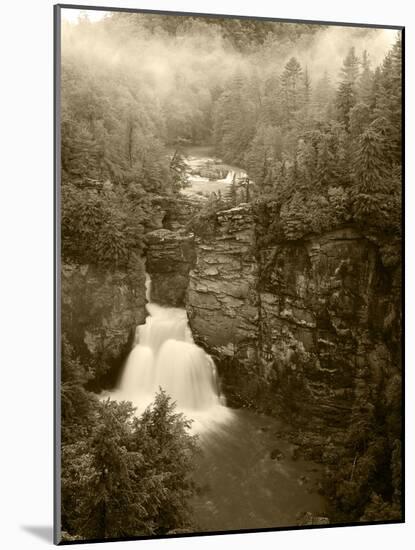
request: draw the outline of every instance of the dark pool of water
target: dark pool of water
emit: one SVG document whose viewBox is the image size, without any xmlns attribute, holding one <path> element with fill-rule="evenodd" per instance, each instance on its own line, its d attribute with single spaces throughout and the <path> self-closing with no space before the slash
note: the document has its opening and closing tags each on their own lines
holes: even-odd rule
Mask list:
<svg viewBox="0 0 415 550">
<path fill-rule="evenodd" d="M 200 495 L 194 499 L 194 512 L 197 531 L 218 531 L 267 528 L 299 525 L 303 514 L 309 512 L 318 515 L 324 515 L 325 505 L 324 499 L 317 493 L 317 483 L 321 475 L 321 468 L 314 463 L 300 460 L 294 461 L 291 457 L 292 445 L 278 438 L 278 433 L 281 429 L 281 424 L 276 420 L 244 410 L 236 410 L 232 421 L 201 437 L 202 453 L 198 461 L 195 477 L 202 490 Z M 280 460 L 271 458 L 272 451 L 276 454 L 281 451 Z"/>
</svg>

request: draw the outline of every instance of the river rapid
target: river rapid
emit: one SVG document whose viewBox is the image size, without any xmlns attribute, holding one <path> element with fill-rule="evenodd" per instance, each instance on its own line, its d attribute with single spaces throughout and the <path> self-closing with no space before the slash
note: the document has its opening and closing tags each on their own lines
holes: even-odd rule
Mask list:
<svg viewBox="0 0 415 550">
<path fill-rule="evenodd" d="M 225 196 L 233 180 L 237 182 L 247 176 L 246 172 L 241 168 L 237 166 L 225 163 L 219 158 L 214 155 L 213 148 L 209 146 L 193 146 L 184 149 L 184 155 L 187 168 L 187 172 L 188 186 L 182 190 L 182 193 L 189 196 L 196 195 L 206 198 L 213 194 Z"/>
</svg>

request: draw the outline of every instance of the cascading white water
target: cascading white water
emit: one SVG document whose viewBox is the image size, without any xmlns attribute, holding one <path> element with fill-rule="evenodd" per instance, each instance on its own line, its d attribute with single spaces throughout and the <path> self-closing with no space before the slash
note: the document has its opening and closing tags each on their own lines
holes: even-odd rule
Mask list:
<svg viewBox="0 0 415 550">
<path fill-rule="evenodd" d="M 232 183 L 232 182 L 234 178 L 235 174 L 236 173 L 232 170 L 227 173 L 226 177 L 218 181 L 225 183 Z"/>
<path fill-rule="evenodd" d="M 140 414 L 152 402 L 157 391 L 161 387 L 176 403 L 177 409 L 188 417 L 194 420 L 192 430 L 198 432 L 203 431 L 228 419 L 232 414 L 224 405 L 218 390 L 216 368 L 213 359 L 194 343 L 188 323 L 186 310 L 177 308 L 166 308 L 150 302 L 147 306 L 148 315 L 144 324 L 137 326 L 135 344 L 127 360 L 118 390 L 113 394 L 113 398 L 132 401 Z M 151 284 L 148 277 L 147 282 L 147 298 L 149 301 Z"/>
</svg>

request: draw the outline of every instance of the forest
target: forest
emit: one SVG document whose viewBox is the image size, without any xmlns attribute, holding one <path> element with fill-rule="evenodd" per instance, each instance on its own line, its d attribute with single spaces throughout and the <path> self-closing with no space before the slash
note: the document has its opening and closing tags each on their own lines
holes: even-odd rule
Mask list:
<svg viewBox="0 0 415 550">
<path fill-rule="evenodd" d="M 242 168 L 248 176 L 243 184 L 233 181 L 227 193 L 213 193 L 187 222 L 187 229 L 202 238 L 213 229 L 217 213 L 248 202 L 265 228 L 258 238 L 262 247 L 282 241 L 296 241 L 309 234 L 319 235 L 339 227 L 353 226 L 374 242 L 387 241 L 385 262 L 393 264 L 400 253 L 402 220 L 402 50 L 400 33 L 378 29 L 336 27 L 248 19 L 160 15 L 114 12 L 94 23 L 85 15 L 75 24 L 62 20 L 61 67 L 61 264 L 91 267 L 100 273 L 134 271 L 134 277 L 144 281 L 146 235 L 157 228 L 154 205 L 166 200 L 172 216 L 180 208 L 181 192 L 187 187 L 186 147 L 208 145 L 225 162 Z M 74 289 L 62 285 L 61 442 L 62 537 L 67 541 L 170 534 L 195 531 L 190 500 L 202 490 L 192 477 L 195 457 L 201 452 L 198 437 L 188 431 L 192 421 L 177 411 L 170 396 L 161 389 L 152 405 L 139 417 L 130 403 L 100 398 L 103 382 L 113 365 L 104 354 L 91 357 L 80 340 L 77 314 L 72 307 Z M 355 405 L 355 419 L 337 464 L 327 467 L 322 489 L 330 505 L 332 523 L 400 519 L 401 509 L 401 460 L 400 377 L 388 389 L 388 401 L 371 404 L 368 396 Z"/>
</svg>

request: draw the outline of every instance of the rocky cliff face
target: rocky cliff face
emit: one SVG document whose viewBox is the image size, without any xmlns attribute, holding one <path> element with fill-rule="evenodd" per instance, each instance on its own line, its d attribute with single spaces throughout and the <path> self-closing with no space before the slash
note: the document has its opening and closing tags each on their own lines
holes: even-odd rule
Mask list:
<svg viewBox="0 0 415 550">
<path fill-rule="evenodd" d="M 230 402 L 237 405 L 255 405 L 266 411 L 278 414 L 310 433 L 325 433 L 324 440 L 317 438 L 322 454 L 333 437 L 341 442 L 343 432 L 349 425 L 353 408 L 389 383 L 400 371 L 400 270 L 396 261 L 386 260 L 383 248 L 351 227 L 341 229 L 319 236 L 310 236 L 297 241 L 282 241 L 261 247 L 257 238 L 258 225 L 254 214 L 247 204 L 217 214 L 216 232 L 210 239 L 196 242 L 197 265 L 190 272 L 187 306 L 191 327 L 196 340 L 216 359 Z"/>
<path fill-rule="evenodd" d="M 217 219 L 218 223 L 215 236 L 209 239 L 197 240 L 196 249 L 197 262 L 190 274 L 187 299 L 186 303 L 192 330 L 197 340 L 217 358 L 237 359 L 247 366 L 256 364 L 257 348 L 260 337 L 259 326 L 259 297 L 258 293 L 259 267 L 255 257 L 255 227 L 253 214 L 250 208 L 241 206 L 218 214 Z"/>
<path fill-rule="evenodd" d="M 200 204 L 195 200 L 182 196 L 155 196 L 151 197 L 153 209 L 152 226 L 157 229 L 146 234 L 147 249 L 145 266 L 143 258 L 133 254 L 127 266 L 117 269 L 91 264 L 63 263 L 61 273 L 62 299 L 62 332 L 74 348 L 75 356 L 80 358 L 92 374 L 91 389 L 95 391 L 114 387 L 125 359 L 133 343 L 136 325 L 144 323 L 146 315 L 145 270 L 152 276 L 152 299 L 158 303 L 173 306 L 183 306 L 189 277 L 188 273 L 194 262 L 195 254 L 192 236 L 184 233 L 183 224 Z"/>
<path fill-rule="evenodd" d="M 85 360 L 93 375 L 92 388 L 100 389 L 113 386 L 126 355 L 129 352 L 134 335 L 136 325 L 145 322 L 145 275 L 143 261 L 138 257 L 133 257 L 127 269 L 111 270 L 97 267 L 90 264 L 82 265 L 63 263 L 61 273 L 62 297 L 62 328 L 70 342 L 75 347 L 76 355 Z"/>
<path fill-rule="evenodd" d="M 151 300 L 161 305 L 180 307 L 184 306 L 186 292 L 189 280 L 189 272 L 195 261 L 195 251 L 193 234 L 186 234 L 183 230 L 173 231 L 166 229 L 160 229 L 146 234 L 147 249 L 146 254 L 146 269 L 151 279 Z"/>
</svg>

